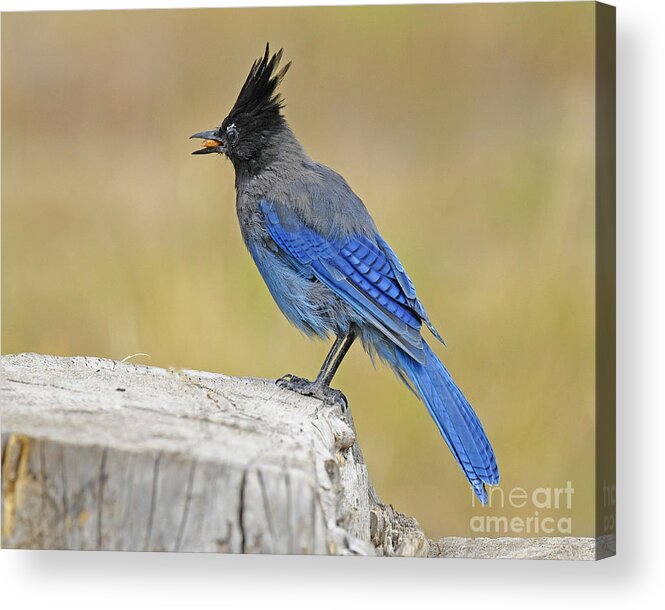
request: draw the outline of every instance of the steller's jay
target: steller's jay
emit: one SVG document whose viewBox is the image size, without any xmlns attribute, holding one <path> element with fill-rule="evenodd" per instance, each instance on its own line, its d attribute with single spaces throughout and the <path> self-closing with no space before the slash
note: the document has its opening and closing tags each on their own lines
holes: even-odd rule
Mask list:
<svg viewBox="0 0 665 610">
<path fill-rule="evenodd" d="M 231 111 L 218 128 L 191 135 L 204 141 L 195 154 L 221 153 L 230 159 L 235 169 L 236 205 L 243 239 L 273 297 L 286 318 L 305 334 L 324 339 L 332 335 L 336 339 L 314 382 L 288 374 L 276 382 L 284 388 L 326 400 L 343 399 L 341 393 L 330 388 L 331 379 L 357 336 L 372 359 L 376 355 L 393 369 L 399 378 L 421 398 L 480 501 L 486 504 L 488 496 L 485 484 L 496 485 L 500 479 L 493 449 L 475 413 L 449 373 L 419 333 L 423 322 L 436 338 L 443 341 L 429 319 L 399 259 L 379 233 L 367 209 L 339 174 L 309 158 L 282 115 L 283 101 L 276 90 L 291 64 L 278 69 L 283 50 L 271 56 L 267 45 L 264 56 L 255 61 Z"/>
</svg>

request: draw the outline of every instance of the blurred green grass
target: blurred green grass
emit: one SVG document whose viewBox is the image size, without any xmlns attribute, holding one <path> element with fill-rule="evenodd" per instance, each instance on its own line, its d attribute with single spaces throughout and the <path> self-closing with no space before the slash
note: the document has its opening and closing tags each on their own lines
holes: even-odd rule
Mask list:
<svg viewBox="0 0 665 610">
<path fill-rule="evenodd" d="M 147 364 L 205 369 L 236 375 L 275 377 L 288 372 L 313 376 L 329 346 L 309 343 L 283 320 L 242 245 L 235 214 L 232 167 L 219 159 L 191 157 L 190 133 L 217 125 L 232 104 L 252 61 L 268 40 L 294 64 L 283 85 L 288 120 L 310 154 L 343 174 L 371 211 L 381 231 L 400 256 L 449 348 L 436 348 L 478 412 L 497 452 L 504 488 L 574 485 L 573 534 L 593 534 L 594 412 L 594 92 L 593 3 L 192 10 L 3 14 L 2 19 L 2 89 L 3 351 L 98 355 L 118 359 L 137 352 L 148 352 Z M 430 536 L 468 535 L 472 494 L 423 406 L 384 369 L 375 370 L 356 346 L 335 380 L 350 399 L 372 480 L 382 498 L 418 518 Z M 530 514 L 492 508 L 489 514 Z"/>
</svg>

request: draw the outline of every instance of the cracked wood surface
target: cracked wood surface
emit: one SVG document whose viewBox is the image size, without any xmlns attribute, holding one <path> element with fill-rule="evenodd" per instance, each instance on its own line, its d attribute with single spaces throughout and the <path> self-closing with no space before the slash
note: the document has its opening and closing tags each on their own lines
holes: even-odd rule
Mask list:
<svg viewBox="0 0 665 610">
<path fill-rule="evenodd" d="M 2 441 L 2 546 L 6 548 L 32 548 L 335 554 L 427 555 L 430 546 L 416 521 L 381 503 L 370 485 L 350 415 L 339 406 L 332 406 L 280 389 L 270 380 L 234 378 L 205 372 L 168 370 L 90 357 L 68 358 L 28 354 L 2 356 L 2 399 L 0 406 Z"/>
</svg>

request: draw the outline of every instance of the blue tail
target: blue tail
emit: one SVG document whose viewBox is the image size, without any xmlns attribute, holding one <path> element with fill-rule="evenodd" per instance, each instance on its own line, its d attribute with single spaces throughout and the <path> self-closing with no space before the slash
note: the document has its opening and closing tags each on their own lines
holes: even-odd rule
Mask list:
<svg viewBox="0 0 665 610">
<path fill-rule="evenodd" d="M 487 504 L 488 496 L 485 484 L 496 485 L 499 481 L 499 474 L 494 453 L 490 443 L 476 414 L 444 366 L 428 345 L 423 340 L 423 348 L 426 355 L 426 362 L 422 365 L 400 349 L 396 350 L 398 372 L 407 385 L 411 384 L 423 401 L 458 463 L 462 469 L 477 496 L 483 504 Z"/>
</svg>

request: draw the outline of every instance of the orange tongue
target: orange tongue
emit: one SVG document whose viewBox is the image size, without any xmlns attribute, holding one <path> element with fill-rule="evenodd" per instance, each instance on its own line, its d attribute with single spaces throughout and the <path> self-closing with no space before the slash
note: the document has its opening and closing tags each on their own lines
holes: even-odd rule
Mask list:
<svg viewBox="0 0 665 610">
<path fill-rule="evenodd" d="M 205 139 L 202 143 L 202 148 L 207 148 L 216 147 L 220 145 L 220 143 L 214 140 L 210 139 L 206 140 Z"/>
</svg>

